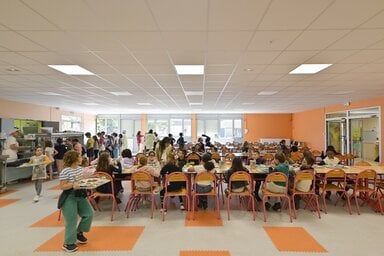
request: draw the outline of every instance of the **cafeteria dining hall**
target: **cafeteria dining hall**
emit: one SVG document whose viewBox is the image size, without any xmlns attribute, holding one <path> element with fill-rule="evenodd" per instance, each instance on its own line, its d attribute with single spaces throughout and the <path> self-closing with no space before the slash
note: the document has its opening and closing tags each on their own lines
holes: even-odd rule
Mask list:
<svg viewBox="0 0 384 256">
<path fill-rule="evenodd" d="M 0 0 L 0 235 L 2 256 L 31 255 L 65 255 L 70 253 L 82 255 L 197 256 L 293 255 L 383 255 L 384 199 L 384 150 L 383 146 L 384 108 L 384 0 L 161 0 Z"/>
</svg>

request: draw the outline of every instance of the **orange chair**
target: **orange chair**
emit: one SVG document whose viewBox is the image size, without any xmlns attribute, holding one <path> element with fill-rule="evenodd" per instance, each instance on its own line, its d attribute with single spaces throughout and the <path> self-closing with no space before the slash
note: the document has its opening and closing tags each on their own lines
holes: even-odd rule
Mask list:
<svg viewBox="0 0 384 256">
<path fill-rule="evenodd" d="M 292 221 L 291 201 L 288 195 L 288 178 L 284 173 L 278 172 L 275 172 L 268 174 L 263 185 L 262 192 L 263 192 L 263 196 L 262 200 L 264 216 L 264 221 L 265 223 L 267 219 L 266 208 L 265 204 L 266 204 L 268 197 L 277 197 L 282 199 L 286 199 L 288 203 L 288 207 L 290 219 L 291 223 Z M 285 192 L 283 193 L 275 193 L 270 191 L 267 187 L 270 182 L 284 182 L 285 184 Z"/>
<path fill-rule="evenodd" d="M 298 152 L 293 152 L 292 154 L 291 152 L 290 158 L 296 163 L 301 163 L 301 162 L 303 158 L 304 157 L 302 153 Z"/>
<path fill-rule="evenodd" d="M 104 197 L 107 198 L 111 198 L 112 200 L 111 219 L 111 221 L 113 221 L 114 213 L 116 206 L 119 211 L 120 211 L 120 209 L 117 203 L 115 195 L 114 181 L 112 177 L 108 173 L 104 172 L 96 172 L 91 176 L 93 177 L 104 178 L 110 181 L 111 189 L 111 193 L 104 193 L 95 191 L 88 197 L 91 202 L 91 204 L 95 206 L 97 210 L 101 211 L 100 210 L 100 208 L 98 204 L 95 199 Z"/>
<path fill-rule="evenodd" d="M 356 206 L 357 212 L 360 216 L 360 210 L 358 200 L 359 197 L 362 201 L 363 199 L 363 204 L 365 203 L 369 203 L 373 202 L 377 199 L 379 207 L 381 214 L 383 214 L 383 209 L 381 203 L 381 198 L 377 196 L 377 175 L 375 170 L 370 169 L 366 169 L 358 174 L 353 185 L 349 186 L 349 187 L 353 189 L 353 194 L 349 197 L 354 198 Z"/>
<path fill-rule="evenodd" d="M 217 162 L 218 163 L 221 159 L 221 157 L 219 153 L 215 152 L 213 152 L 211 156 L 211 158 Z"/>
<path fill-rule="evenodd" d="M 271 164 L 274 159 L 274 155 L 272 153 L 268 153 L 264 155 L 263 158 L 265 160 L 265 164 L 267 165 Z"/>
<path fill-rule="evenodd" d="M 214 197 L 215 207 L 215 208 L 217 212 L 218 219 L 220 219 L 219 200 L 218 194 L 217 191 L 217 183 L 215 174 L 214 174 L 210 172 L 202 172 L 198 174 L 197 174 L 194 180 L 194 189 L 192 195 L 192 203 L 193 219 L 195 219 L 195 213 L 197 202 L 197 197 L 200 196 L 210 196 Z M 212 188 L 210 192 L 205 193 L 201 193 L 197 192 L 197 183 L 199 183 L 200 182 L 206 182 L 206 183 L 211 185 Z"/>
<path fill-rule="evenodd" d="M 250 204 L 252 205 L 253 219 L 254 221 L 256 217 L 255 206 L 255 200 L 253 194 L 253 180 L 252 176 L 248 173 L 244 171 L 237 171 L 232 174 L 229 178 L 228 190 L 227 201 L 227 208 L 228 220 L 230 220 L 230 201 L 232 197 L 237 196 L 238 196 L 240 200 L 244 198 L 245 197 L 249 197 L 250 200 L 248 202 L 248 209 Z M 241 192 L 235 192 L 231 190 L 233 181 L 234 182 L 244 182 L 248 183 L 249 188 L 247 187 Z"/>
<path fill-rule="evenodd" d="M 346 165 L 351 166 L 355 165 L 354 164 L 354 162 L 355 156 L 352 154 L 347 154 L 346 156 L 345 154 L 346 161 Z"/>
<path fill-rule="evenodd" d="M 292 198 L 294 218 L 296 219 L 296 207 L 294 201 L 295 196 L 300 196 L 306 204 L 304 208 L 309 207 L 311 207 L 311 209 L 315 209 L 318 213 L 318 217 L 321 218 L 320 213 L 320 208 L 318 199 L 318 195 L 315 193 L 315 189 L 316 179 L 314 174 L 313 171 L 299 171 L 295 176 L 293 188 L 291 190 L 291 198 Z M 300 182 L 306 182 L 311 183 L 311 187 L 309 191 L 305 192 L 298 190 L 297 187 Z"/>
<path fill-rule="evenodd" d="M 327 192 L 336 192 L 339 196 L 335 203 L 335 207 L 340 200 L 343 196 L 344 196 L 348 205 L 348 209 L 350 214 L 352 214 L 349 195 L 347 195 L 346 188 L 346 173 L 341 169 L 332 169 L 326 173 L 321 185 L 320 186 L 321 190 L 322 190 L 320 195 L 322 198 L 325 213 L 327 213 L 326 199 L 325 198 Z"/>
<path fill-rule="evenodd" d="M 147 196 L 151 198 L 151 218 L 153 218 L 153 213 L 155 205 L 156 205 L 155 200 L 155 195 L 154 191 L 156 187 L 155 185 L 153 176 L 149 173 L 145 171 L 137 171 L 132 174 L 131 179 L 131 191 L 125 210 L 127 214 L 127 218 L 128 218 L 130 213 L 132 210 L 136 210 L 138 204 L 143 198 Z M 136 186 L 138 182 L 143 183 L 147 183 L 150 187 L 148 191 L 140 191 Z"/>
<path fill-rule="evenodd" d="M 195 165 L 199 165 L 201 160 L 201 157 L 198 153 L 192 152 L 186 156 L 187 162 L 189 163 L 193 163 Z"/>
<path fill-rule="evenodd" d="M 163 201 L 162 212 L 162 219 L 164 222 L 165 218 L 165 213 L 167 208 L 168 202 L 168 198 L 171 197 L 178 196 L 182 196 L 186 198 L 185 204 L 186 202 L 187 211 L 191 210 L 190 209 L 190 198 L 189 196 L 190 186 L 188 177 L 184 173 L 180 172 L 174 172 L 169 174 L 168 174 L 165 179 L 165 192 Z M 168 185 L 172 182 L 185 182 L 186 186 L 181 189 L 177 191 L 168 191 Z"/>
</svg>

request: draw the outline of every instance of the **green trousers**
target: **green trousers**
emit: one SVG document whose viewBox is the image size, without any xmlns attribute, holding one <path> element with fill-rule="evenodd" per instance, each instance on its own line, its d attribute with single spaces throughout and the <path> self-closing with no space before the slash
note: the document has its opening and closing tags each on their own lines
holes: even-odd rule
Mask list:
<svg viewBox="0 0 384 256">
<path fill-rule="evenodd" d="M 87 198 L 79 197 L 75 197 L 74 193 L 70 193 L 68 197 L 65 201 L 62 207 L 62 213 L 64 217 L 65 221 L 65 233 L 64 244 L 75 244 L 77 240 L 77 232 L 88 232 L 91 226 L 93 215 L 93 210 Z M 81 216 L 80 223 L 77 225 L 78 220 L 78 216 Z"/>
</svg>

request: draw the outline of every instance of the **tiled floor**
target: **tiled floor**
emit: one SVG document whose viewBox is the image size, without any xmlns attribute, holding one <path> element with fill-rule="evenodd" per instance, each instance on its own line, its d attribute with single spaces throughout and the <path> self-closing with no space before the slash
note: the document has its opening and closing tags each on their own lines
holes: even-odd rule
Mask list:
<svg viewBox="0 0 384 256">
<path fill-rule="evenodd" d="M 186 221 L 186 213 L 172 207 L 168 211 L 165 222 L 161 222 L 161 214 L 157 209 L 152 220 L 149 216 L 149 207 L 144 207 L 133 213 L 127 218 L 123 211 L 115 213 L 115 220 L 111 222 L 107 204 L 102 212 L 95 212 L 93 227 L 90 233 L 85 233 L 90 242 L 86 245 L 82 245 L 77 253 L 83 255 L 136 255 L 145 256 L 164 255 L 168 256 L 189 255 L 302 255 L 366 255 L 384 255 L 384 248 L 382 244 L 384 232 L 384 216 L 374 212 L 369 207 L 362 207 L 362 215 L 357 215 L 354 209 L 353 215 L 349 215 L 342 206 L 329 206 L 329 213 L 321 215 L 321 220 L 312 213 L 301 208 L 298 212 L 298 219 L 290 223 L 286 210 L 282 213 L 268 212 L 268 222 L 264 224 L 261 212 L 257 212 L 257 218 L 254 222 L 250 212 L 237 210 L 235 205 L 231 211 L 231 220 L 227 221 L 226 208 L 221 205 L 221 220 L 217 220 L 213 212 L 197 213 L 195 221 Z M 18 190 L 10 193 L 0 195 L 0 199 L 7 203 L 0 202 L 1 244 L 1 255 L 65 255 L 61 250 L 63 231 L 62 221 L 58 221 L 57 196 L 61 191 L 50 189 L 58 184 L 58 180 L 44 182 L 43 196 L 38 203 L 33 203 L 34 188 L 32 183 L 26 183 L 9 185 L 7 189 Z M 314 253 L 313 244 L 317 244 L 325 252 Z M 121 208 L 124 209 L 128 195 L 125 191 Z M 276 243 L 276 239 L 285 239 L 284 243 Z M 283 229 L 267 228 L 269 227 L 284 227 Z M 286 227 L 299 227 L 291 230 Z M 305 249 L 309 252 L 299 252 Z M 284 249 L 288 242 L 288 249 Z"/>
</svg>

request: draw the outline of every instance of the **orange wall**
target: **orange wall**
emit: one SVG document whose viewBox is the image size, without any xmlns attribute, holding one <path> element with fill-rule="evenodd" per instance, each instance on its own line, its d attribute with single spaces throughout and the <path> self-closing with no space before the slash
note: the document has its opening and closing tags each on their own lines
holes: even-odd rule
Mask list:
<svg viewBox="0 0 384 256">
<path fill-rule="evenodd" d="M 312 110 L 293 114 L 292 131 L 292 136 L 294 140 L 299 141 L 305 142 L 306 146 L 310 147 L 312 149 L 322 150 L 324 148 L 325 134 L 325 121 L 324 123 L 325 118 L 324 109 L 316 109 Z"/>
<path fill-rule="evenodd" d="M 292 114 L 244 114 L 244 140 L 249 141 L 259 141 L 260 138 L 292 138 Z"/>
</svg>

